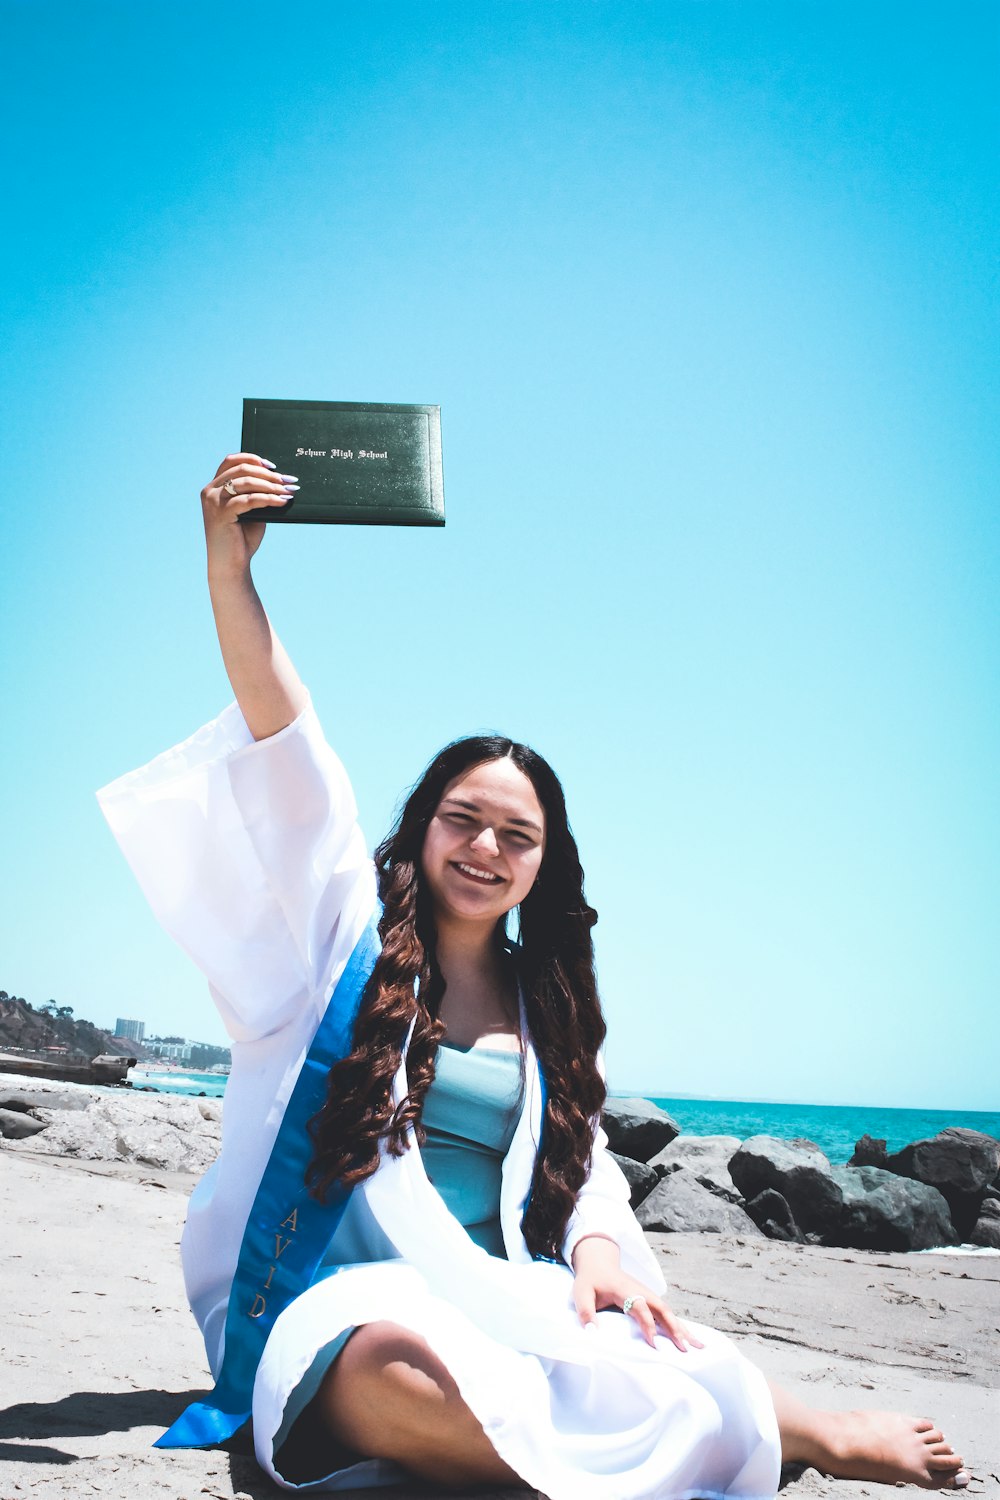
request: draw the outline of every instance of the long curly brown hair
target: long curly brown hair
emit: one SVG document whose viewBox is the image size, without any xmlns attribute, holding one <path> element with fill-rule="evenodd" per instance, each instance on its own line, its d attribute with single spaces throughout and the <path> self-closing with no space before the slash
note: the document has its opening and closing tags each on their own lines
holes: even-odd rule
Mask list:
<svg viewBox="0 0 1000 1500">
<path fill-rule="evenodd" d="M 362 997 L 353 1032 L 351 1053 L 330 1069 L 326 1103 L 308 1124 L 315 1151 L 306 1179 L 313 1195 L 322 1201 L 333 1184 L 356 1185 L 377 1170 L 381 1139 L 396 1157 L 407 1149 L 409 1127 L 423 1145 L 422 1109 L 435 1069 L 435 1054 L 446 1028 L 438 1015 L 446 984 L 436 960 L 436 927 L 420 863 L 425 835 L 448 784 L 473 766 L 508 757 L 531 782 L 546 816 L 546 847 L 536 880 L 517 910 L 517 944 L 513 945 L 529 1030 L 547 1090 L 542 1136 L 521 1229 L 532 1256 L 558 1259 L 570 1214 L 589 1172 L 595 1128 L 607 1092 L 596 1061 L 606 1030 L 596 984 L 591 930 L 598 917 L 584 896 L 582 867 L 567 816 L 562 786 L 549 764 L 529 747 L 501 736 L 474 736 L 451 743 L 435 757 L 409 796 L 392 830 L 374 853 L 383 912 L 378 926 L 383 948 Z M 405 1057 L 409 1092 L 395 1109 L 390 1094 L 413 1016 L 416 1020 Z M 498 925 L 497 942 L 508 943 L 505 918 Z"/>
</svg>

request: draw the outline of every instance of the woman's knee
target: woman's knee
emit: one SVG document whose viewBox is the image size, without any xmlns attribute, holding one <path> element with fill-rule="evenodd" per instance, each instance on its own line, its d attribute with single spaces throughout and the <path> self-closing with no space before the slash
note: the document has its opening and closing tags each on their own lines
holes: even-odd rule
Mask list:
<svg viewBox="0 0 1000 1500">
<path fill-rule="evenodd" d="M 347 1343 L 338 1362 L 351 1382 L 374 1380 L 404 1397 L 409 1395 L 440 1399 L 458 1395 L 457 1387 L 447 1368 L 421 1336 L 400 1325 L 384 1321 L 361 1325 Z"/>
<path fill-rule="evenodd" d="M 426 1424 L 460 1400 L 458 1390 L 448 1370 L 419 1335 L 390 1321 L 361 1325 L 346 1344 L 321 1388 L 325 1410 L 341 1439 L 373 1453 L 373 1444 L 386 1449 L 395 1449 L 400 1439 L 425 1430 Z"/>
<path fill-rule="evenodd" d="M 394 1459 L 424 1478 L 447 1484 L 520 1481 L 499 1459 L 484 1432 L 463 1400 L 451 1374 L 423 1338 L 400 1325 L 385 1322 L 362 1325 L 347 1343 L 321 1390 L 327 1419 L 338 1440 L 368 1456 Z"/>
</svg>

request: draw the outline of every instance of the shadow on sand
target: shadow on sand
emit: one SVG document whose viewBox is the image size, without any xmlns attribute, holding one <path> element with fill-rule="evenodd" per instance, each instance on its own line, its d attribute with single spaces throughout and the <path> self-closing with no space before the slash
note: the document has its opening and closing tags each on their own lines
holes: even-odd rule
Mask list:
<svg viewBox="0 0 1000 1500">
<path fill-rule="evenodd" d="M 181 1392 L 151 1389 L 120 1392 L 79 1391 L 53 1402 L 22 1402 L 0 1409 L 0 1461 L 64 1466 L 88 1461 L 40 1440 L 104 1435 L 139 1428 L 167 1429 L 191 1401 L 204 1394 L 187 1389 Z M 228 1454 L 232 1492 L 256 1500 L 269 1500 L 289 1492 L 273 1484 L 256 1463 L 249 1425 L 219 1449 Z M 411 1484 L 379 1488 L 378 1500 L 470 1500 L 530 1500 L 535 1491 L 509 1489 L 445 1490 L 415 1481 Z M 340 1491 L 340 1500 L 371 1500 L 372 1489 Z"/>
</svg>

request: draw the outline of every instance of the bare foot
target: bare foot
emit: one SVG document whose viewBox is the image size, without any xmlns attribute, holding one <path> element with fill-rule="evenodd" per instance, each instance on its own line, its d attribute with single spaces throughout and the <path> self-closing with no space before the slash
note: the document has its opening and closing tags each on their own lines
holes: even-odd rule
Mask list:
<svg viewBox="0 0 1000 1500">
<path fill-rule="evenodd" d="M 968 1476 L 962 1468 L 962 1460 L 930 1420 L 914 1418 L 891 1412 L 848 1411 L 822 1413 L 822 1429 L 815 1434 L 821 1438 L 814 1464 L 834 1477 L 868 1479 L 884 1483 L 907 1482 L 929 1488 L 951 1487 L 960 1488 L 968 1483 Z"/>
</svg>

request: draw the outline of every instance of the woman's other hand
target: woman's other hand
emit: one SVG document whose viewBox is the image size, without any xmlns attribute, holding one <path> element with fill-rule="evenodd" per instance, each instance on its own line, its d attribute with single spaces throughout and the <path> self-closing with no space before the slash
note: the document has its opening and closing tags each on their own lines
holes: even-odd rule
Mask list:
<svg viewBox="0 0 1000 1500">
<path fill-rule="evenodd" d="M 295 476 L 278 474 L 273 463 L 254 454 L 238 453 L 224 457 L 211 481 L 201 492 L 201 497 L 208 553 L 209 571 L 245 572 L 263 537 L 266 526 L 264 520 L 241 522 L 240 517 L 250 512 L 284 507 L 293 498 L 298 486 Z"/>
<path fill-rule="evenodd" d="M 596 1311 L 612 1308 L 624 1308 L 628 1302 L 628 1314 L 639 1326 L 647 1342 L 652 1348 L 657 1330 L 665 1334 L 681 1352 L 704 1347 L 658 1296 L 650 1289 L 621 1270 L 619 1248 L 613 1241 L 599 1236 L 588 1236 L 578 1243 L 573 1255 L 574 1283 L 574 1300 L 583 1326 L 596 1322 Z"/>
</svg>

